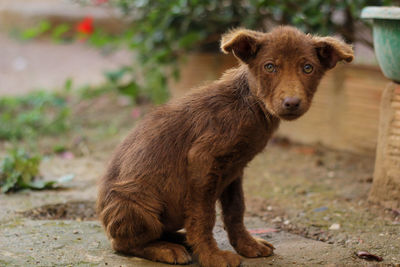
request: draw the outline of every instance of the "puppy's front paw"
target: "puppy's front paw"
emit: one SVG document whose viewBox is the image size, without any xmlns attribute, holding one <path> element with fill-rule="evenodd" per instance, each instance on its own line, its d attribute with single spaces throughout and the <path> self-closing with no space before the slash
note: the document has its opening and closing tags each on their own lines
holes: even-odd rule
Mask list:
<svg viewBox="0 0 400 267">
<path fill-rule="evenodd" d="M 199 262 L 201 266 L 206 267 L 235 267 L 239 266 L 241 262 L 241 258 L 239 255 L 229 251 L 216 251 L 212 253 L 208 253 L 200 254 L 199 257 Z"/>
<path fill-rule="evenodd" d="M 266 241 L 262 239 L 250 237 L 243 238 L 238 240 L 236 244 L 234 246 L 235 249 L 240 255 L 251 258 L 258 257 L 265 257 L 269 256 L 273 254 L 274 246 Z"/>
</svg>

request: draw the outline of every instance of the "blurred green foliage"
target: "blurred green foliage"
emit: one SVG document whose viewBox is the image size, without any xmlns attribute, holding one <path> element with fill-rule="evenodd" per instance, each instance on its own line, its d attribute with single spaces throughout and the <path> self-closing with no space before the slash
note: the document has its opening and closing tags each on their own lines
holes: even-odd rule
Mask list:
<svg viewBox="0 0 400 267">
<path fill-rule="evenodd" d="M 167 88 L 170 80 L 179 78 L 178 62 L 190 51 L 218 51 L 220 35 L 230 29 L 236 27 L 245 27 L 253 29 L 266 31 L 276 25 L 287 24 L 296 26 L 304 31 L 324 35 L 339 34 L 348 42 L 360 42 L 372 46 L 368 33 L 369 29 L 359 16 L 363 7 L 371 5 L 375 6 L 399 4 L 400 0 L 313 0 L 307 1 L 285 0 L 226 0 L 222 1 L 202 0 L 108 0 L 101 3 L 120 10 L 127 25 L 121 33 L 115 34 L 108 34 L 94 24 L 94 32 L 86 36 L 88 43 L 106 50 L 121 47 L 127 48 L 133 51 L 135 56 L 132 65 L 106 74 L 109 81 L 113 82 L 120 81 L 120 77 L 124 77 L 124 86 L 116 86 L 120 93 L 131 96 L 132 100 L 140 94 L 144 94 L 157 104 L 164 102 L 169 97 Z M 52 31 L 53 40 L 62 38 L 68 30 L 74 28 L 60 25 Z M 28 37 L 49 29 L 45 24 L 25 33 Z M 93 0 L 76 0 L 82 4 L 93 5 Z"/>
<path fill-rule="evenodd" d="M 49 135 L 63 133 L 69 129 L 69 125 L 68 120 L 70 111 L 67 105 L 66 97 L 60 94 L 41 91 L 36 91 L 23 96 L 4 97 L 0 99 L 0 140 L 13 140 L 34 138 L 40 135 Z"/>
<path fill-rule="evenodd" d="M 1 192 L 4 193 L 9 191 L 22 189 L 31 187 L 31 184 L 39 172 L 39 167 L 41 160 L 41 156 L 31 156 L 27 154 L 24 150 L 20 149 L 12 149 L 6 156 L 2 161 L 0 167 L 0 182 Z"/>
<path fill-rule="evenodd" d="M 47 32 L 51 27 L 51 23 L 47 21 L 41 21 L 39 24 L 33 27 L 27 29 L 23 31 L 20 35 L 21 39 L 25 40 L 29 40 L 30 39 L 35 38 Z"/>
<path fill-rule="evenodd" d="M 39 168 L 41 161 L 41 157 L 38 155 L 31 156 L 22 149 L 11 149 L 0 164 L 0 188 L 2 193 L 12 192 L 24 189 L 31 189 L 38 190 L 54 188 L 63 183 L 71 181 L 75 176 L 70 174 L 61 177 L 56 180 L 50 180 L 46 181 L 38 179 L 39 172 Z"/>
<path fill-rule="evenodd" d="M 312 0 L 303 2 L 294 0 L 229 0 L 223 1 L 201 0 L 172 0 L 168 1 L 150 0 L 112 0 L 107 4 L 119 8 L 129 22 L 130 26 L 128 30 L 114 38 L 112 43 L 126 44 L 126 46 L 136 52 L 140 70 L 132 69 L 132 81 L 135 81 L 135 87 L 144 87 L 144 91 L 148 91 L 155 102 L 162 102 L 169 96 L 161 92 L 166 90 L 169 79 L 179 77 L 177 62 L 189 51 L 197 50 L 204 51 L 218 51 L 221 34 L 234 27 L 245 27 L 253 29 L 266 31 L 274 25 L 287 24 L 293 25 L 307 32 L 317 33 L 322 35 L 339 34 L 348 42 L 360 41 L 371 45 L 364 31 L 358 31 L 358 27 L 365 27 L 363 22 L 359 18 L 362 8 L 369 5 L 389 5 L 397 2 L 393 0 L 349 0 L 345 1 L 331 0 Z M 138 77 L 134 74 L 139 74 L 144 77 L 142 85 L 137 84 Z"/>
</svg>

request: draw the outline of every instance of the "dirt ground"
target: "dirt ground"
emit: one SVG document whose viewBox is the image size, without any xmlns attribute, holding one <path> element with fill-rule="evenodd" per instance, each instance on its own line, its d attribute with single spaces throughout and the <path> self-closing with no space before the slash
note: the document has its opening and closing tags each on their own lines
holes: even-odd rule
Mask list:
<svg viewBox="0 0 400 267">
<path fill-rule="evenodd" d="M 253 234 L 265 238 L 277 247 L 275 256 L 264 259 L 244 260 L 244 266 L 303 266 L 326 265 L 333 266 L 354 265 L 362 266 L 374 263 L 358 258 L 355 254 L 360 251 L 366 251 L 382 257 L 384 266 L 400 266 L 400 211 L 384 209 L 366 201 L 372 178 L 374 158 L 332 150 L 316 145 L 293 144 L 288 140 L 275 137 L 264 152 L 255 158 L 245 172 L 245 191 L 247 204 L 246 223 Z M 118 96 L 105 96 L 77 104 L 76 111 L 83 122 L 90 121 L 91 126 L 79 132 L 72 131 L 63 141 L 69 144 L 70 154 L 49 155 L 42 164 L 41 172 L 45 180 L 71 173 L 76 177 L 64 189 L 41 191 L 28 191 L 0 196 L 0 266 L 96 266 L 100 265 L 121 266 L 156 266 L 148 261 L 116 254 L 112 251 L 94 212 L 94 203 L 96 195 L 96 183 L 115 146 L 125 136 L 135 121 L 131 116 L 132 107 L 124 104 Z M 231 249 L 219 221 L 214 230 L 221 248 Z M 42 138 L 39 143 L 44 152 L 60 138 Z M 146 113 L 148 108 L 135 107 Z M 8 144 L 2 143 L 1 148 L 7 148 Z M 99 117 L 99 112 L 105 115 Z"/>
</svg>

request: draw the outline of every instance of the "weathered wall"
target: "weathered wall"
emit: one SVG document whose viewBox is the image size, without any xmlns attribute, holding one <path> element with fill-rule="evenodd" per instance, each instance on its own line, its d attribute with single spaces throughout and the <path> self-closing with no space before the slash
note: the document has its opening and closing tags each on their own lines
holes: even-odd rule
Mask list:
<svg viewBox="0 0 400 267">
<path fill-rule="evenodd" d="M 189 90 L 202 85 L 219 78 L 222 74 L 226 70 L 235 66 L 238 64 L 236 58 L 230 55 L 225 55 L 221 53 L 194 53 L 189 55 L 181 62 L 180 73 L 180 77 L 179 81 L 170 84 L 171 92 L 172 97 L 176 98 L 181 96 L 188 92 Z"/>
</svg>

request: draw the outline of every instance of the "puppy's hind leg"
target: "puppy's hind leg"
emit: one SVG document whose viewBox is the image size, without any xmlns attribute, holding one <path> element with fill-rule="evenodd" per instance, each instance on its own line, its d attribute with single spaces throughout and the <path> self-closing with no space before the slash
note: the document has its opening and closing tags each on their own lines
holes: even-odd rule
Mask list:
<svg viewBox="0 0 400 267">
<path fill-rule="evenodd" d="M 186 232 L 183 230 L 178 230 L 180 231 L 172 232 L 164 232 L 161 237 L 161 240 L 181 245 L 183 246 L 191 253 L 193 252 L 191 247 L 187 242 Z"/>
<path fill-rule="evenodd" d="M 118 252 L 144 258 L 151 260 L 173 264 L 187 264 L 191 262 L 191 257 L 184 246 L 160 240 L 162 233 L 162 225 L 156 213 L 144 208 L 132 201 L 116 197 L 112 202 L 106 205 L 100 213 L 100 217 L 104 224 L 108 235 L 111 239 L 113 249 Z"/>
</svg>

